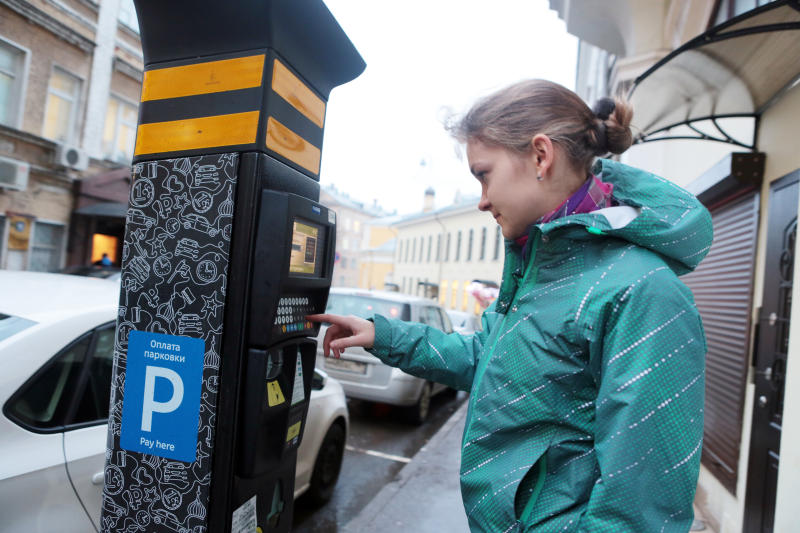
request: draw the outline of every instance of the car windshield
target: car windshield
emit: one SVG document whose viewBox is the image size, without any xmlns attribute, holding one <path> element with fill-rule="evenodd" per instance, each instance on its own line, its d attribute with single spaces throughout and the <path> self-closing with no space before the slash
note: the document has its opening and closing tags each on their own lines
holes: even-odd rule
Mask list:
<svg viewBox="0 0 800 533">
<path fill-rule="evenodd" d="M 402 320 L 410 320 L 410 312 L 409 305 L 405 303 L 379 299 L 367 296 L 335 294 L 331 293 L 329 296 L 326 312 L 329 313 L 343 315 L 354 315 L 363 318 L 371 318 L 374 314 L 378 314 L 392 318 L 398 318 Z"/>
<path fill-rule="evenodd" d="M 0 341 L 2 341 L 21 331 L 30 327 L 36 324 L 36 322 L 15 316 L 0 313 Z"/>
</svg>

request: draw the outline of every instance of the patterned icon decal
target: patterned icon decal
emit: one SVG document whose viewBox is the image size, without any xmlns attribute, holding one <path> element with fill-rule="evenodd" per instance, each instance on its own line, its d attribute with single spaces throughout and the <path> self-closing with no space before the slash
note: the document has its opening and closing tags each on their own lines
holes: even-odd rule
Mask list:
<svg viewBox="0 0 800 533">
<path fill-rule="evenodd" d="M 114 362 L 101 524 L 102 531 L 129 531 L 205 533 L 219 380 L 220 351 L 238 161 L 238 153 L 180 158 L 139 163 L 134 168 L 123 253 L 122 279 Z M 124 402 L 128 340 L 131 330 L 202 339 L 205 345 L 195 461 L 190 463 L 150 454 L 120 449 L 121 416 Z"/>
</svg>

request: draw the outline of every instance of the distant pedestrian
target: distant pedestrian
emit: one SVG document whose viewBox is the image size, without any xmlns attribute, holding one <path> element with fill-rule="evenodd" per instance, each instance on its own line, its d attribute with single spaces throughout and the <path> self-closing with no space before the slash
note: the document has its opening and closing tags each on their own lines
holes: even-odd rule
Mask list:
<svg viewBox="0 0 800 533">
<path fill-rule="evenodd" d="M 373 321 L 329 315 L 312 317 L 329 323 L 323 350 L 337 358 L 347 346 L 364 346 L 384 362 L 412 374 L 470 392 L 469 409 L 462 444 L 461 487 L 464 506 L 473 532 L 687 532 L 693 520 L 692 506 L 699 470 L 703 429 L 705 336 L 691 292 L 677 277 L 695 268 L 711 247 L 712 229 L 710 215 L 694 196 L 661 177 L 595 156 L 623 152 L 630 146 L 632 109 L 624 102 L 603 98 L 592 111 L 574 92 L 546 80 L 529 80 L 513 85 L 479 101 L 450 131 L 466 145 L 469 167 L 483 189 L 478 208 L 494 215 L 506 240 L 505 266 L 499 296 L 482 316 L 483 330 L 467 337 L 375 315 Z"/>
<path fill-rule="evenodd" d="M 99 266 L 108 267 L 112 266 L 112 262 L 110 258 L 107 253 L 103 252 L 101 259 L 95 262 L 94 264 Z"/>
</svg>

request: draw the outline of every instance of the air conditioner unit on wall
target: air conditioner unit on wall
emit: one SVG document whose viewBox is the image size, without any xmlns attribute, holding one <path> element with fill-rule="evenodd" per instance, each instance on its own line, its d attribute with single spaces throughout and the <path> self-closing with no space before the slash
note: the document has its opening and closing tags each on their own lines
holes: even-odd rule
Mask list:
<svg viewBox="0 0 800 533">
<path fill-rule="evenodd" d="M 56 148 L 55 157 L 55 162 L 57 165 L 77 170 L 86 170 L 88 167 L 89 158 L 87 153 L 73 146 L 62 144 L 58 144 Z"/>
<path fill-rule="evenodd" d="M 0 156 L 0 188 L 20 190 L 25 190 L 27 186 L 30 166 L 27 162 L 16 160 Z"/>
</svg>

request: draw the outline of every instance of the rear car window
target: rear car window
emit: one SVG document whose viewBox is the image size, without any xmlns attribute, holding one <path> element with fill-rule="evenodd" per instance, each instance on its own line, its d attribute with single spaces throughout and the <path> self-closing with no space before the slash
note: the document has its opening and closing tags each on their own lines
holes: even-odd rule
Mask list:
<svg viewBox="0 0 800 533">
<path fill-rule="evenodd" d="M 330 294 L 326 310 L 327 313 L 343 315 L 354 315 L 363 318 L 371 318 L 373 315 L 378 314 L 391 318 L 396 318 L 407 321 L 410 320 L 410 309 L 408 304 L 359 295 Z"/>
<path fill-rule="evenodd" d="M 34 321 L 11 315 L 0 313 L 0 341 L 7 339 L 19 332 L 24 330 L 36 324 L 36 322 Z"/>
</svg>

